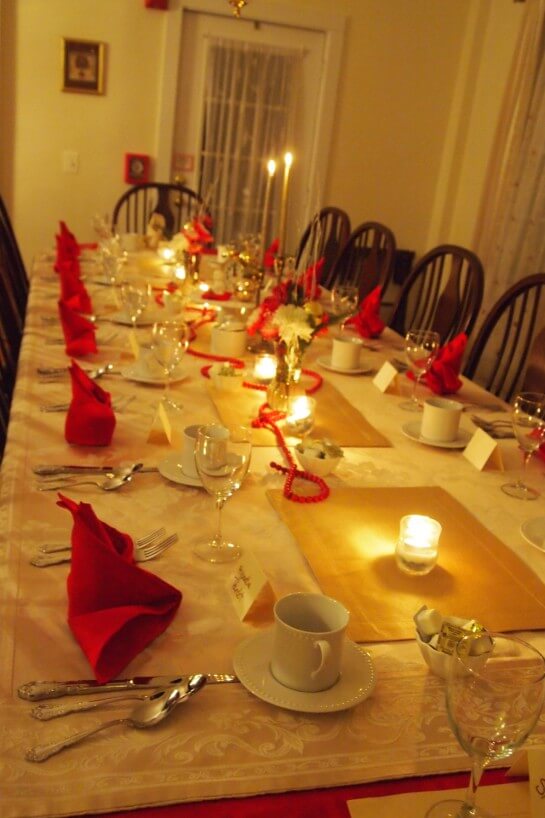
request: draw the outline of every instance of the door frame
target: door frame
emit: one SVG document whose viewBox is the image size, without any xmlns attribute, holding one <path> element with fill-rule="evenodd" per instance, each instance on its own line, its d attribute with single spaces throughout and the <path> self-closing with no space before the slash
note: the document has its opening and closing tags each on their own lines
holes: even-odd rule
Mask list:
<svg viewBox="0 0 545 818">
<path fill-rule="evenodd" d="M 319 194 L 324 194 L 335 119 L 335 107 L 339 83 L 343 41 L 346 24 L 346 15 L 298 8 L 273 0 L 269 0 L 255 13 L 251 0 L 243 11 L 245 19 L 318 31 L 324 33 L 324 50 L 323 80 L 316 112 L 315 142 L 311 159 L 311 178 L 313 183 L 309 192 L 305 213 L 301 214 L 304 222 L 308 222 L 314 210 Z M 171 0 L 172 7 L 167 11 L 164 32 L 156 138 L 156 176 L 161 181 L 169 181 L 172 161 L 176 103 L 184 11 L 213 14 L 226 17 L 233 16 L 226 0 Z M 328 203 L 320 201 L 320 207 Z"/>
</svg>

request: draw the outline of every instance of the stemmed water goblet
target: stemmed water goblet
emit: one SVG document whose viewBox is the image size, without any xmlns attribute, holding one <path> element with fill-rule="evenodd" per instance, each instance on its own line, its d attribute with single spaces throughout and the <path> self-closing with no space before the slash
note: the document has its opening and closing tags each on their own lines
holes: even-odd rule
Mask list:
<svg viewBox="0 0 545 818">
<path fill-rule="evenodd" d="M 137 321 L 148 306 L 151 296 L 151 287 L 147 282 L 134 278 L 126 278 L 121 282 L 120 291 L 121 302 L 123 307 L 131 322 L 133 329 L 136 329 Z"/>
<path fill-rule="evenodd" d="M 222 508 L 229 497 L 239 489 L 248 470 L 251 456 L 251 432 L 247 427 L 241 426 L 226 427 L 217 424 L 202 426 L 199 430 L 195 446 L 195 462 L 198 474 L 206 491 L 214 498 L 217 512 L 217 526 L 216 533 L 210 541 L 198 544 L 193 550 L 200 558 L 213 563 L 228 562 L 239 558 L 241 551 L 239 546 L 223 538 L 221 519 Z"/>
<path fill-rule="evenodd" d="M 449 723 L 459 744 L 470 757 L 472 764 L 470 782 L 464 801 L 450 800 L 438 802 L 427 811 L 425 818 L 489 818 L 489 813 L 478 808 L 475 803 L 478 785 L 483 771 L 491 762 L 508 759 L 521 746 L 533 729 L 541 712 L 545 688 L 545 659 L 537 649 L 517 637 L 485 632 L 468 634 L 458 642 L 450 659 L 446 690 L 446 704 Z"/>
<path fill-rule="evenodd" d="M 513 406 L 511 417 L 515 435 L 524 455 L 524 474 L 526 473 L 527 465 L 533 454 L 545 440 L 545 393 L 523 392 L 516 396 Z M 518 499 L 532 500 L 540 496 L 538 491 L 526 485 L 525 481 L 521 479 L 514 482 L 502 485 L 502 490 L 507 494 Z"/>
<path fill-rule="evenodd" d="M 180 320 L 166 320 L 154 324 L 152 332 L 152 341 L 151 348 L 153 356 L 162 368 L 165 376 L 165 386 L 162 401 L 173 408 L 179 409 L 182 407 L 170 398 L 170 387 L 172 376 L 179 365 L 188 347 L 189 341 L 189 329 L 186 323 Z"/>
<path fill-rule="evenodd" d="M 342 317 L 340 328 L 342 331 L 347 320 L 357 311 L 359 294 L 358 287 L 354 285 L 340 282 L 335 284 L 331 291 L 331 296 L 332 310 L 334 315 Z"/>
<path fill-rule="evenodd" d="M 401 408 L 411 411 L 421 411 L 421 405 L 417 396 L 417 388 L 422 378 L 429 370 L 438 353 L 440 345 L 440 338 L 437 332 L 419 329 L 407 331 L 404 348 L 408 364 L 414 376 L 413 388 L 410 399 L 401 403 Z"/>
</svg>

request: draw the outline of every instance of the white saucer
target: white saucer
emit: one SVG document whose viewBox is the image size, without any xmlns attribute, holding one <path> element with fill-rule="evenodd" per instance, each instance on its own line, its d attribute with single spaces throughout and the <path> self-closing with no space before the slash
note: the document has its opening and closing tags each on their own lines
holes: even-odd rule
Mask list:
<svg viewBox="0 0 545 818">
<path fill-rule="evenodd" d="M 157 363 L 156 375 L 154 369 L 153 362 L 144 360 L 139 360 L 120 370 L 121 374 L 125 379 L 145 384 L 158 385 L 165 385 L 167 381 L 165 375 L 159 371 L 161 369 Z M 181 381 L 188 377 L 188 371 L 180 364 L 173 372 L 170 379 L 170 383 L 173 384 Z"/>
<path fill-rule="evenodd" d="M 368 365 L 347 369 L 331 366 L 331 357 L 325 357 L 323 356 L 316 359 L 319 366 L 326 370 L 341 374 L 351 375 L 370 374 L 374 369 Z"/>
<path fill-rule="evenodd" d="M 352 642 L 346 641 L 344 651 L 343 664 L 339 681 L 331 688 L 324 691 L 309 693 L 292 690 L 279 683 L 272 675 L 269 668 L 273 637 L 273 629 L 251 637 L 239 645 L 234 656 L 234 669 L 240 681 L 248 690 L 259 698 L 271 704 L 290 710 L 313 713 L 332 712 L 351 708 L 368 697 L 375 686 L 375 672 L 371 657 Z"/>
<path fill-rule="evenodd" d="M 158 470 L 161 475 L 172 482 L 193 487 L 202 487 L 202 483 L 199 477 L 196 478 L 185 474 L 182 470 L 180 459 L 180 455 L 176 453 L 168 456 L 158 464 Z"/>
<path fill-rule="evenodd" d="M 432 441 L 422 437 L 420 433 L 421 425 L 421 421 L 417 421 L 402 425 L 402 431 L 406 436 L 413 440 L 429 446 L 451 449 L 461 449 L 466 447 L 472 436 L 472 433 L 464 429 L 459 429 L 457 438 L 452 441 Z"/>
<path fill-rule="evenodd" d="M 142 327 L 149 326 L 164 319 L 164 314 L 155 310 L 153 311 L 146 311 L 137 319 L 136 324 L 137 327 Z M 108 314 L 108 320 L 117 324 L 130 327 L 133 324 L 129 317 L 123 310 Z"/>
<path fill-rule="evenodd" d="M 525 521 L 521 526 L 520 531 L 521 535 L 528 543 L 542 551 L 545 551 L 545 517 L 542 516 Z"/>
</svg>

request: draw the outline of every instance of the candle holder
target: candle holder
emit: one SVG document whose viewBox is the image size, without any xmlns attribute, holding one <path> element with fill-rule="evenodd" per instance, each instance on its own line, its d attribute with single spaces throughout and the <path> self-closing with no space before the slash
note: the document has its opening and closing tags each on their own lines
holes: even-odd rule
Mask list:
<svg viewBox="0 0 545 818">
<path fill-rule="evenodd" d="M 440 523 L 430 517 L 412 514 L 402 517 L 400 521 L 399 538 L 396 545 L 395 553 L 397 565 L 404 573 L 415 576 L 422 576 L 428 574 L 437 563 L 439 538 L 442 530 Z"/>
<path fill-rule="evenodd" d="M 314 399 L 305 395 L 290 397 L 288 401 L 285 423 L 285 430 L 288 435 L 298 437 L 303 437 L 313 429 L 315 420 L 314 414 L 316 401 Z"/>
<path fill-rule="evenodd" d="M 275 355 L 267 353 L 261 353 L 256 356 L 253 373 L 254 378 L 257 382 L 265 384 L 270 383 L 276 375 L 277 364 L 277 360 Z"/>
</svg>

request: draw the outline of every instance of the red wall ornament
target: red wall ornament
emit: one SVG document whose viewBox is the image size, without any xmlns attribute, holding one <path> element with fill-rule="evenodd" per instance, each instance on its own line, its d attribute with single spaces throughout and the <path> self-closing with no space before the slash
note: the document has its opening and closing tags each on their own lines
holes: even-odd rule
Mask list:
<svg viewBox="0 0 545 818">
<path fill-rule="evenodd" d="M 133 185 L 150 181 L 150 166 L 151 164 L 149 155 L 125 153 L 124 181 L 129 184 Z"/>
<path fill-rule="evenodd" d="M 163 10 L 168 10 L 168 0 L 145 0 L 145 7 L 148 8 Z"/>
</svg>

